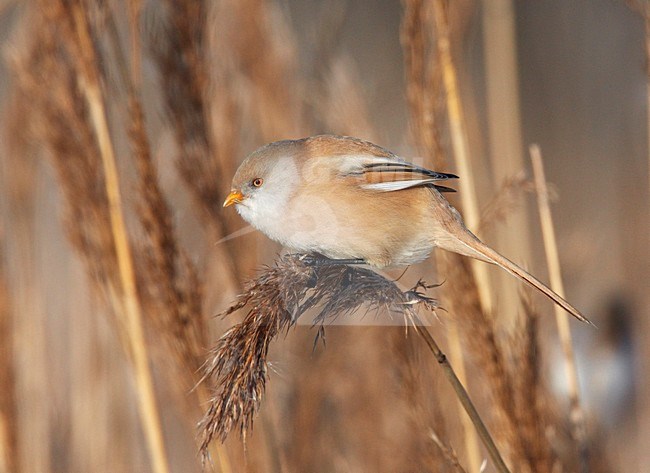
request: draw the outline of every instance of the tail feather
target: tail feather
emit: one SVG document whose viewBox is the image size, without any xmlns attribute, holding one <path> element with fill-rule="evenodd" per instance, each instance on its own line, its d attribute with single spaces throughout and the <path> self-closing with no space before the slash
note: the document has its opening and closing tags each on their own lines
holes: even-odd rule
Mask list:
<svg viewBox="0 0 650 473">
<path fill-rule="evenodd" d="M 469 233 L 468 238 L 459 239 L 459 242 L 467 248 L 467 252 L 459 251 L 457 247 L 452 250 L 498 266 L 538 290 L 580 321 L 593 325 L 595 325 L 567 301 L 535 277 L 513 262 L 503 256 L 470 234 Z"/>
</svg>

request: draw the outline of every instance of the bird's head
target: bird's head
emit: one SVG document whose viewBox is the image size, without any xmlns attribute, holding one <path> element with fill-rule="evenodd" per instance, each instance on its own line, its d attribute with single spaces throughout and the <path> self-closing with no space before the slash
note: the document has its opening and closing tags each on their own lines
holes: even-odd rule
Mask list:
<svg viewBox="0 0 650 473">
<path fill-rule="evenodd" d="M 298 161 L 296 157 L 296 146 L 294 141 L 280 141 L 261 147 L 246 158 L 239 167 L 234 176 L 231 187 L 231 191 L 225 200 L 223 206 L 227 207 L 233 205 L 244 219 L 262 231 L 270 222 L 279 220 L 284 211 L 288 200 L 299 184 L 299 176 Z"/>
</svg>

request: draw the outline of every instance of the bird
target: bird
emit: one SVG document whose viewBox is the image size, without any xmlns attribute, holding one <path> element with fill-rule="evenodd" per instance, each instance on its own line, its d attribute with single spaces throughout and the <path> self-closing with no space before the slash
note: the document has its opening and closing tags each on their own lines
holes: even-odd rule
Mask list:
<svg viewBox="0 0 650 473">
<path fill-rule="evenodd" d="M 283 246 L 299 253 L 322 255 L 332 261 L 348 264 L 364 264 L 378 269 L 409 266 L 427 259 L 435 247 L 496 265 L 539 291 L 580 321 L 591 323 L 580 311 L 534 276 L 484 243 L 466 227 L 460 214 L 442 194 L 455 190 L 444 185 L 449 180 L 459 178 L 455 174 L 432 171 L 409 162 L 390 151 L 371 142 L 352 137 L 335 135 L 317 135 L 300 139 L 278 141 L 264 145 L 247 156 L 234 174 L 231 189 L 222 207 L 234 205 L 238 213 L 252 226 Z"/>
</svg>

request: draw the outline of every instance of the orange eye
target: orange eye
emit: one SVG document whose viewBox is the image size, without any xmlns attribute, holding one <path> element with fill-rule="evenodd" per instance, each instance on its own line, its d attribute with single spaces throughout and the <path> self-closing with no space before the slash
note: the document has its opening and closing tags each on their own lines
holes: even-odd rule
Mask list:
<svg viewBox="0 0 650 473">
<path fill-rule="evenodd" d="M 259 178 L 257 178 L 252 181 L 252 185 L 255 187 L 260 187 L 263 183 L 263 179 Z"/>
</svg>

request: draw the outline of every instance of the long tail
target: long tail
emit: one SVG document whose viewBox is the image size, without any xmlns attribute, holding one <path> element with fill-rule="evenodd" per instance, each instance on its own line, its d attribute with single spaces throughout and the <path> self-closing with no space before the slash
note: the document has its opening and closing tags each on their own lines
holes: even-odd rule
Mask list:
<svg viewBox="0 0 650 473">
<path fill-rule="evenodd" d="M 594 324 L 579 311 L 563 298 L 535 277 L 513 262 L 503 256 L 479 240 L 471 233 L 464 229 L 466 233 L 461 236 L 456 236 L 456 242 L 449 248 L 442 247 L 446 249 L 496 265 L 538 290 L 576 318 L 593 326 Z"/>
</svg>

